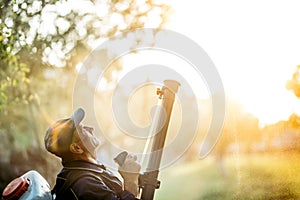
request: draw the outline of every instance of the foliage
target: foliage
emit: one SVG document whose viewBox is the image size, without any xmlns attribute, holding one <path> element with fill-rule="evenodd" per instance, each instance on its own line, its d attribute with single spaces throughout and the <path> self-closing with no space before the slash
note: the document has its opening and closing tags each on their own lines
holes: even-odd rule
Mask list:
<svg viewBox="0 0 300 200">
<path fill-rule="evenodd" d="M 83 48 L 89 50 L 95 47 L 94 44 L 100 39 L 109 38 L 120 32 L 125 32 L 146 26 L 149 21 L 151 16 L 158 17 L 155 24 L 149 24 L 155 27 L 161 27 L 165 21 L 165 18 L 168 7 L 162 4 L 156 3 L 150 0 L 138 1 L 139 0 L 123 1 L 107 1 L 103 0 L 89 1 L 79 0 L 75 2 L 71 1 L 61 0 L 26 1 L 22 0 L 12 1 L 7 0 L 0 5 L 2 10 L 1 15 L 1 19 L 3 36 L 2 41 L 11 43 L 13 52 L 18 52 L 22 50 L 27 50 L 26 57 L 29 53 L 33 53 L 32 57 L 42 58 L 44 62 L 61 67 L 73 64 L 66 62 Z"/>
<path fill-rule="evenodd" d="M 0 61 L 1 59 L 0 66 L 1 69 L 0 74 L 0 113 L 5 112 L 5 110 L 9 105 L 22 104 L 27 104 L 32 99 L 32 95 L 28 93 L 28 84 L 30 83 L 29 79 L 27 75 L 30 70 L 25 64 L 20 62 L 19 56 L 15 55 L 11 52 L 12 50 L 12 45 L 4 42 L 0 44 Z M 9 40 L 13 40 L 13 36 L 10 36 Z"/>
</svg>

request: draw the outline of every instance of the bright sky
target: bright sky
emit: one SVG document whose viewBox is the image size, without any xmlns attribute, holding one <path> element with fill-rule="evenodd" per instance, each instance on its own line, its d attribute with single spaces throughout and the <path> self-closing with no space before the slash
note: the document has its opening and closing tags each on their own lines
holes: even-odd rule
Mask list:
<svg viewBox="0 0 300 200">
<path fill-rule="evenodd" d="M 300 113 L 300 102 L 291 91 L 287 91 L 285 87 L 286 81 L 290 79 L 296 67 L 300 62 L 300 1 L 294 0 L 285 1 L 273 0 L 254 0 L 250 1 L 232 0 L 222 1 L 212 0 L 208 1 L 204 0 L 199 1 L 185 0 L 172 0 L 174 13 L 166 28 L 176 31 L 187 36 L 199 44 L 208 54 L 216 65 L 224 84 L 227 95 L 241 102 L 245 109 L 259 118 L 262 124 L 270 124 L 282 119 L 287 119 L 292 112 Z"/>
<path fill-rule="evenodd" d="M 274 123 L 280 120 L 286 120 L 294 112 L 300 114 L 300 102 L 291 91 L 287 91 L 285 87 L 286 81 L 290 79 L 296 67 L 300 62 L 300 0 L 294 0 L 285 1 L 281 0 L 254 0 L 250 1 L 234 0 L 228 0 L 224 1 L 218 0 L 166 0 L 170 2 L 174 12 L 165 28 L 176 31 L 190 38 L 200 45 L 207 53 L 213 61 L 218 70 L 223 81 L 227 96 L 237 100 L 243 105 L 245 109 L 259 118 L 262 125 Z M 134 57 L 127 57 L 131 66 L 134 62 L 137 67 L 151 62 L 152 55 L 139 55 L 140 61 Z M 183 72 L 178 71 L 196 82 L 194 74 L 186 72 L 186 66 L 182 67 L 185 64 L 181 62 L 180 67 L 185 68 Z M 172 63 L 156 63 L 168 66 L 175 66 L 172 62 L 180 62 L 174 55 L 172 59 L 157 59 L 160 60 L 168 60 Z M 195 87 L 199 87 L 199 84 L 192 83 Z M 152 18 L 151 23 L 157 21 Z M 203 85 L 203 79 L 199 82 Z M 156 55 L 161 56 L 165 57 L 168 55 Z M 150 58 L 149 62 L 146 58 Z"/>
</svg>

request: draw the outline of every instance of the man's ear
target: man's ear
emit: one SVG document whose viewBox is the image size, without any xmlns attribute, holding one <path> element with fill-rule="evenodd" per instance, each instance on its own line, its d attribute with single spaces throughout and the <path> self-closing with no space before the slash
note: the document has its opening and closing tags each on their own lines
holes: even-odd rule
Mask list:
<svg viewBox="0 0 300 200">
<path fill-rule="evenodd" d="M 73 153 L 78 154 L 82 154 L 84 152 L 82 148 L 77 144 L 76 143 L 72 143 L 70 146 L 70 151 Z"/>
</svg>

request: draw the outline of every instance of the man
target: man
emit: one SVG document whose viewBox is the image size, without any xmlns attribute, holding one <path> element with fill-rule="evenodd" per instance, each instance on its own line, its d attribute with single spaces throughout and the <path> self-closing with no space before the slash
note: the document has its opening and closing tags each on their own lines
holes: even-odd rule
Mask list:
<svg viewBox="0 0 300 200">
<path fill-rule="evenodd" d="M 74 112 L 70 118 L 59 120 L 50 126 L 48 129 L 44 140 L 46 149 L 62 159 L 63 168 L 57 176 L 56 183 L 52 192 L 55 199 L 60 200 L 62 199 L 67 200 L 77 199 L 84 200 L 102 200 L 100 199 L 111 200 L 120 199 L 129 200 L 136 199 L 137 191 L 137 181 L 140 169 L 140 165 L 136 162 L 136 158 L 130 155 L 126 157 L 124 164 L 119 167 L 119 172 L 124 180 L 124 189 L 121 182 L 121 181 L 102 165 L 98 163 L 96 159 L 97 149 L 99 145 L 99 141 L 93 134 L 93 127 L 85 126 L 80 122 L 83 120 L 85 113 L 83 109 L 79 108 Z"/>
</svg>

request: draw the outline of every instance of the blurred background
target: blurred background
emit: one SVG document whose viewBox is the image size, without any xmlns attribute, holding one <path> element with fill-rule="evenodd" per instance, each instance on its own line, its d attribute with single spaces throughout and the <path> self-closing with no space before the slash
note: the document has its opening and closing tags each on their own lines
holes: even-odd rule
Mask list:
<svg viewBox="0 0 300 200">
<path fill-rule="evenodd" d="M 216 65 L 224 84 L 226 97 L 226 115 L 221 135 L 212 152 L 205 159 L 200 159 L 199 151 L 210 124 L 212 108 L 210 95 L 202 79 L 186 72 L 182 72 L 191 82 L 197 98 L 199 118 L 198 130 L 186 151 L 171 165 L 162 169 L 159 178 L 162 182 L 161 187 L 156 193 L 155 199 L 300 199 L 300 100 L 300 50 L 299 5 L 298 1 L 285 2 L 268 0 L 263 2 L 257 0 L 246 3 L 239 1 L 188 1 L 132 0 L 125 1 L 93 0 L 47 0 L 17 1 L 3 0 L 0 4 L 0 57 L 0 192 L 13 179 L 32 169 L 41 173 L 53 188 L 56 175 L 61 167 L 60 160 L 45 150 L 43 139 L 48 126 L 58 119 L 67 117 L 73 112 L 73 99 L 74 85 L 85 58 L 95 48 L 104 41 L 120 33 L 141 28 L 166 28 L 183 34 L 198 43 L 207 53 Z M 115 86 L 123 75 L 131 69 L 131 59 L 142 58 L 135 54 L 117 62 L 104 75 L 104 80 L 95 94 L 97 115 L 97 120 L 101 121 L 102 129 L 105 135 L 97 135 L 131 152 L 142 152 L 145 142 L 137 144 L 118 130 L 111 113 L 110 102 Z M 137 90 L 131 98 L 128 110 L 134 122 L 142 126 L 150 124 L 149 110 L 157 103 L 156 86 L 150 85 Z M 167 145 L 171 143 L 181 122 L 180 113 L 190 110 L 180 110 L 180 102 L 176 101 L 171 123 L 172 127 L 168 134 Z M 104 141 L 101 146 L 102 160 L 111 159 L 116 155 Z M 101 59 L 109 59 L 109 52 L 103 52 Z M 190 102 L 190 95 L 186 94 L 182 101 Z M 179 155 L 174 146 L 174 156 Z M 180 66 L 174 66 L 180 72 Z M 143 54 L 142 60 L 148 56 Z M 158 60 L 163 58 L 157 55 Z"/>
</svg>

